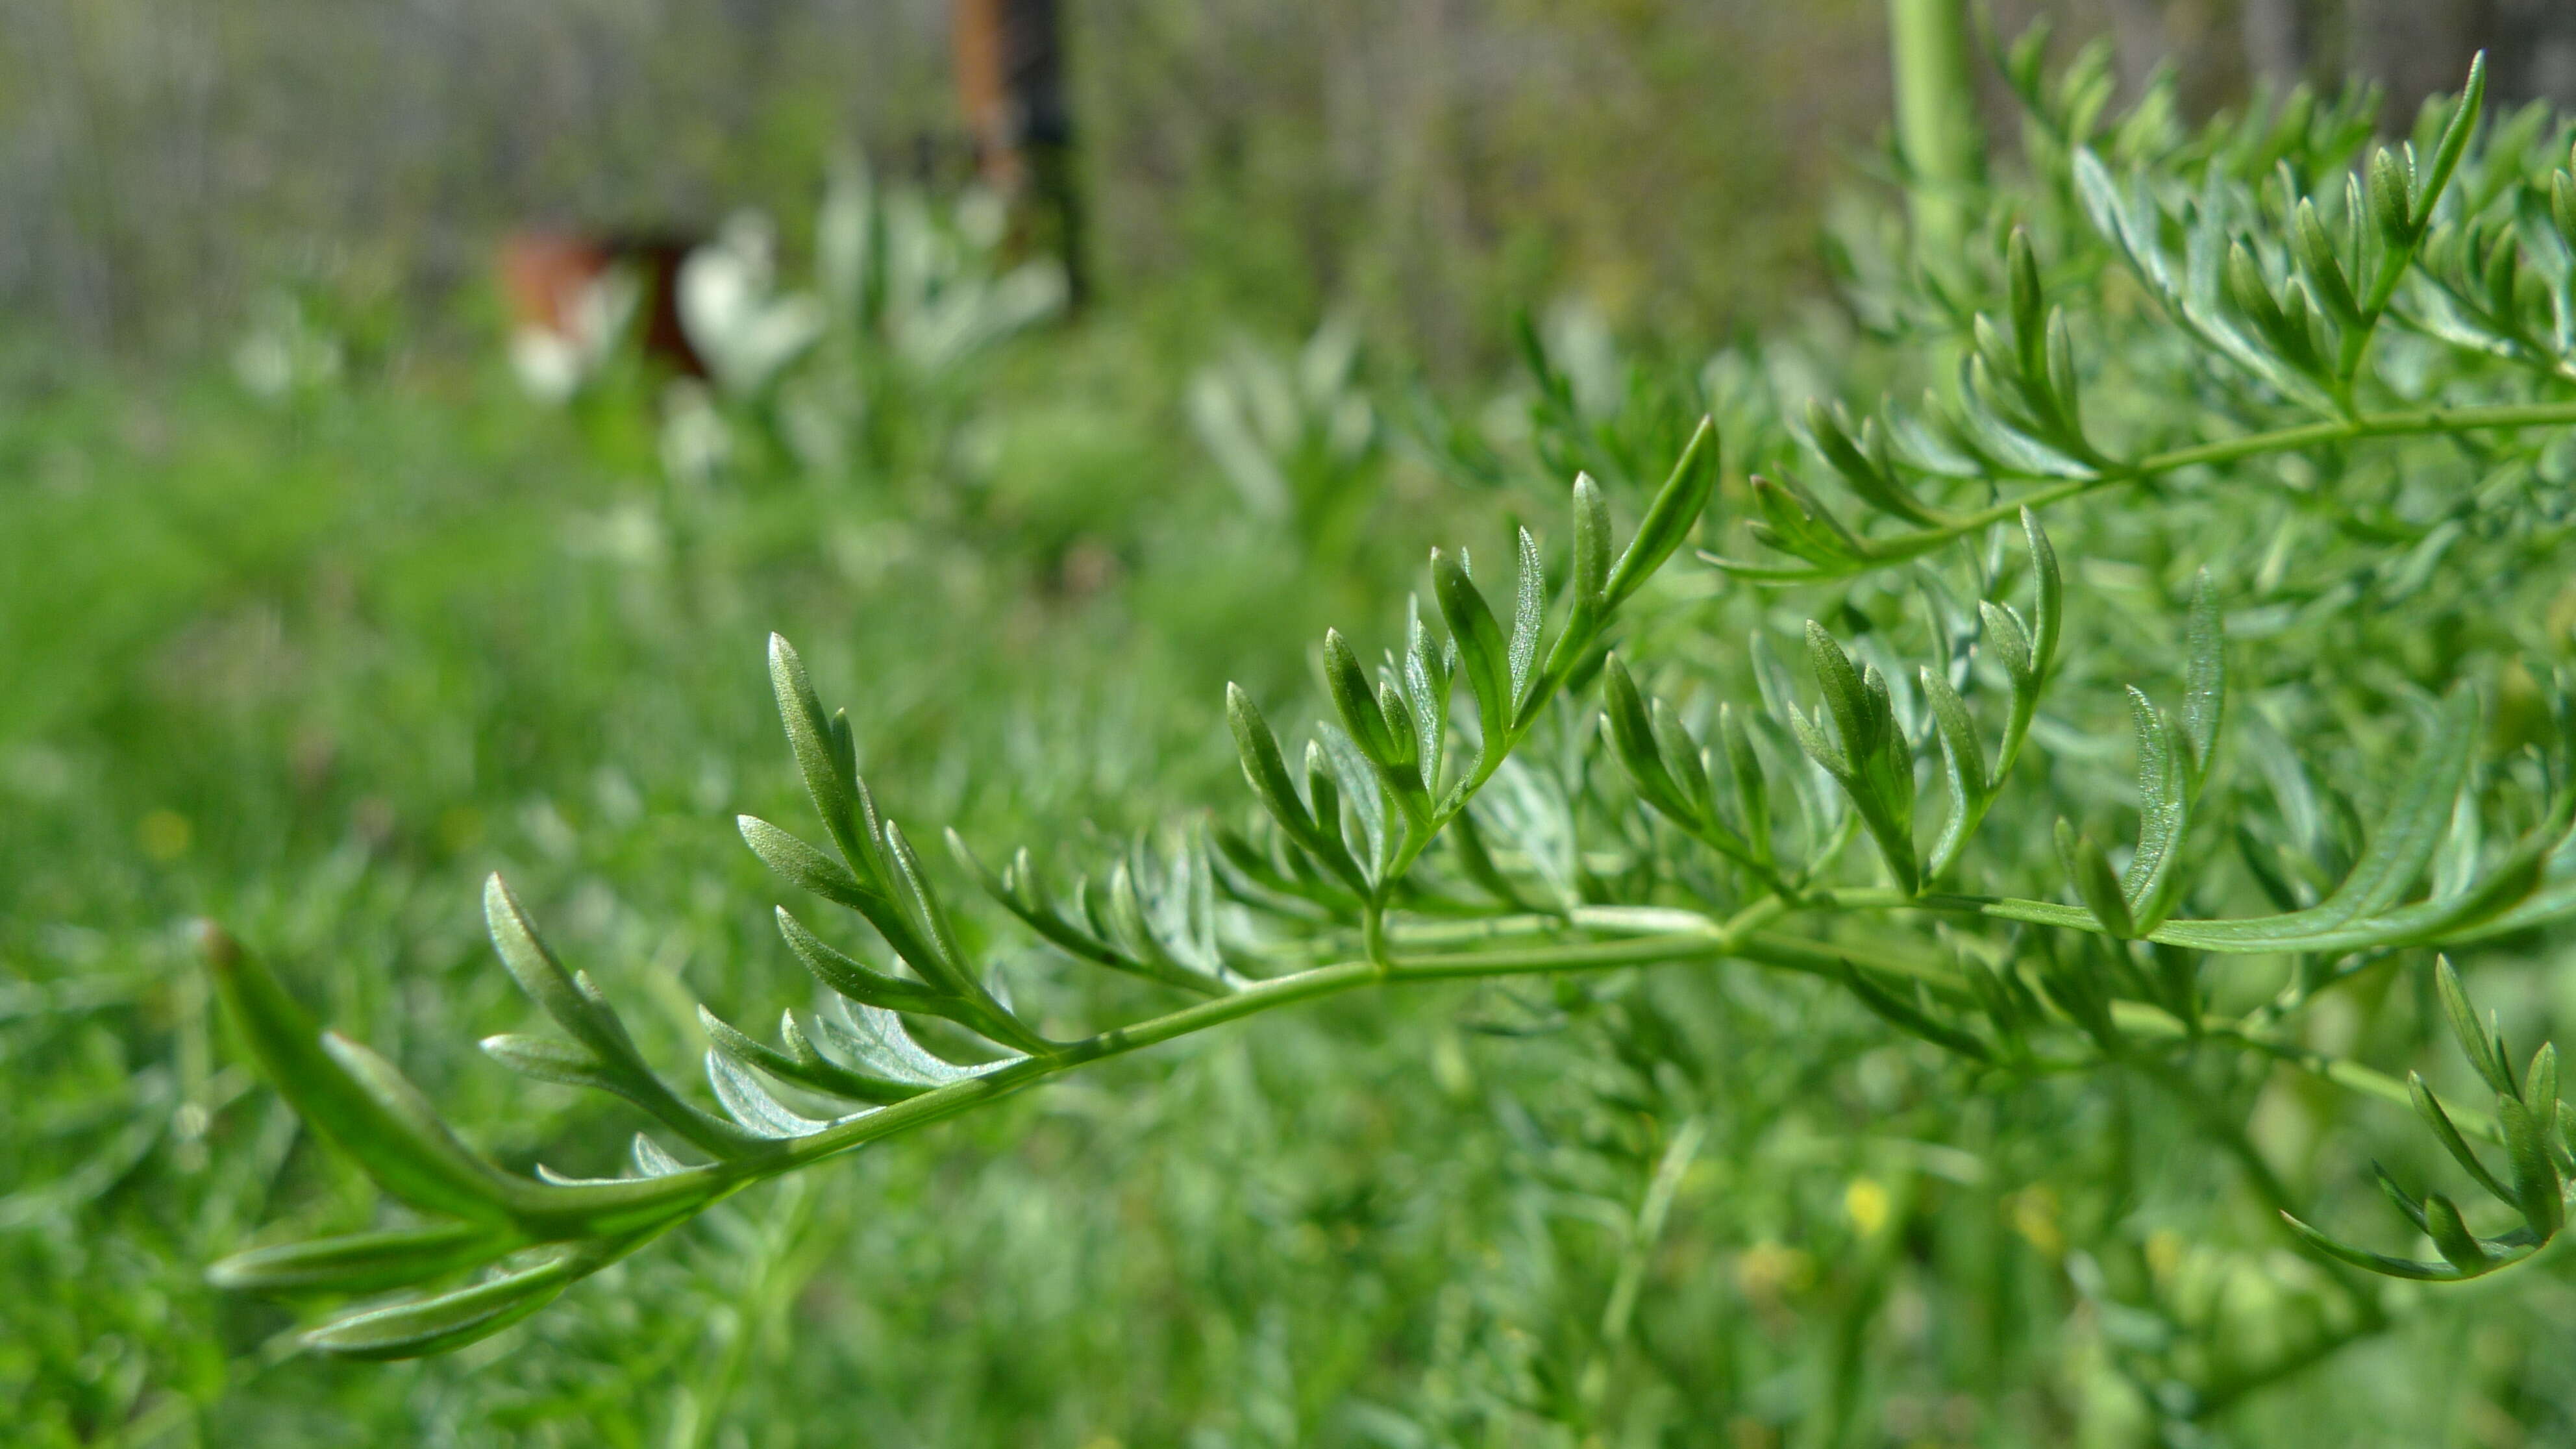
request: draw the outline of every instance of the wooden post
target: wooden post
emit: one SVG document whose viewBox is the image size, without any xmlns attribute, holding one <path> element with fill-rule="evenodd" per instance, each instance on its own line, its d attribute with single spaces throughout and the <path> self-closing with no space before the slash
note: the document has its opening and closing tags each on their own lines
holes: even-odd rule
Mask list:
<svg viewBox="0 0 2576 1449">
<path fill-rule="evenodd" d="M 1055 255 L 1064 265 L 1074 302 L 1082 298 L 1079 195 L 1073 168 L 1071 115 L 1065 89 L 1058 0 L 952 0 L 953 40 L 960 97 L 975 146 L 979 176 L 1011 204 L 1014 242 L 1025 249 Z"/>
</svg>

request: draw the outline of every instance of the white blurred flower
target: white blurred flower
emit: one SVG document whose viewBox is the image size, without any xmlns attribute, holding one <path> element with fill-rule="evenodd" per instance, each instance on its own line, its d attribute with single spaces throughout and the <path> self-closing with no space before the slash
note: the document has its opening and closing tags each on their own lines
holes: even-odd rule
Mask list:
<svg viewBox="0 0 2576 1449">
<path fill-rule="evenodd" d="M 1247 342 L 1238 343 L 1229 357 L 1201 369 L 1190 382 L 1184 403 L 1193 429 L 1253 512 L 1264 517 L 1287 517 L 1301 503 L 1289 474 L 1289 460 L 1296 458 L 1309 473 L 1317 465 L 1333 470 L 1354 468 L 1375 446 L 1378 434 L 1376 411 L 1354 382 L 1359 349 L 1358 331 L 1343 317 L 1325 321 L 1292 358 L 1283 359 Z"/>
<path fill-rule="evenodd" d="M 768 221 L 757 213 L 743 212 L 726 222 L 716 241 L 691 253 L 678 278 L 678 310 L 689 339 L 720 385 L 736 393 L 756 393 L 821 338 L 827 320 L 821 303 L 810 294 L 775 294 L 774 238 Z"/>
<path fill-rule="evenodd" d="M 970 247 L 980 252 L 989 252 L 1000 244 L 1006 233 L 1008 221 L 1008 207 L 1000 194 L 988 187 L 975 186 L 963 191 L 955 205 L 954 218 L 958 234 Z"/>
<path fill-rule="evenodd" d="M 687 378 L 674 381 L 665 392 L 659 448 L 666 473 L 677 481 L 704 486 L 719 477 L 732 459 L 731 431 L 704 385 Z"/>
<path fill-rule="evenodd" d="M 856 315 L 863 302 L 869 273 L 875 261 L 877 195 L 871 175 L 861 160 L 835 170 L 818 213 L 816 227 L 816 271 L 819 286 L 838 313 L 845 318 Z"/>
<path fill-rule="evenodd" d="M 509 361 L 524 390 L 539 401 L 557 404 L 568 399 L 578 390 L 582 379 L 579 349 L 552 329 L 526 326 L 515 331 L 509 342 Z"/>
<path fill-rule="evenodd" d="M 275 399 L 329 385 L 341 376 L 344 354 L 339 340 L 313 324 L 296 298 L 279 293 L 262 301 L 251 326 L 234 350 L 232 359 L 235 376 L 248 390 L 261 397 Z"/>
<path fill-rule="evenodd" d="M 1569 380 L 1578 412 L 1588 420 L 1615 416 L 1626 389 L 1628 372 L 1605 314 L 1587 299 L 1570 296 L 1551 308 L 1543 326 L 1548 356 Z"/>
<path fill-rule="evenodd" d="M 1006 213 L 995 195 L 978 189 L 959 200 L 950 225 L 943 225 L 923 198 L 906 192 L 883 198 L 876 213 L 882 271 L 882 330 L 906 361 L 927 372 L 939 372 L 1059 312 L 1069 299 L 1070 287 L 1062 265 L 1053 258 L 1034 259 L 996 276 L 990 255 L 1001 239 Z"/>
<path fill-rule="evenodd" d="M 542 402 L 559 403 L 570 399 L 601 372 L 628 329 L 640 300 L 641 287 L 629 268 L 613 266 L 578 285 L 560 306 L 561 327 L 523 326 L 512 335 L 509 348 L 510 362 L 525 391 Z"/>
</svg>

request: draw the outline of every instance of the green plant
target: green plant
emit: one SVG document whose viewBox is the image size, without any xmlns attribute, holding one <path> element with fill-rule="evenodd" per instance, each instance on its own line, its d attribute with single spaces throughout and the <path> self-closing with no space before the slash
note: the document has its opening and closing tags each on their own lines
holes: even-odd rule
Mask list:
<svg viewBox="0 0 2576 1449">
<path fill-rule="evenodd" d="M 990 971 L 904 832 L 874 807 L 849 726 L 819 704 L 792 649 L 772 647 L 777 704 L 829 848 L 747 819 L 744 839 L 779 876 L 862 917 L 900 966 L 868 962 L 782 912 L 786 943 L 831 995 L 770 1042 L 709 1016 L 711 1113 L 650 1071 L 596 986 L 560 966 L 497 880 L 485 903 L 504 963 L 570 1039 L 495 1037 L 486 1050 L 520 1070 L 625 1096 L 702 1163 L 639 1137 L 629 1179 L 575 1182 L 506 1175 L 461 1145 L 387 1063 L 316 1026 L 247 954 L 210 935 L 219 988 L 272 1081 L 425 1223 L 243 1253 L 214 1270 L 237 1287 L 344 1295 L 424 1288 L 329 1319 L 309 1341 L 365 1358 L 427 1354 L 489 1334 L 734 1191 L 1083 1066 L 1296 1002 L 1391 984 L 1548 974 L 1580 1006 L 1582 974 L 1653 964 L 1739 962 L 1829 982 L 1981 1101 L 2142 1088 L 2172 1103 L 2323 1265 L 2313 1314 L 2255 1358 L 2217 1356 L 2229 1323 L 2174 1302 L 2109 1180 L 2080 1250 L 2055 1249 L 2078 1293 L 2155 1325 L 2118 1346 L 2149 1415 L 2204 1419 L 2392 1322 L 2366 1276 L 2476 1277 L 2536 1256 L 2559 1236 L 2571 1146 L 2549 1047 L 2520 1072 L 2438 951 L 2504 963 L 2555 943 L 2576 899 L 2565 579 L 2576 201 L 2566 128 L 2534 110 L 2481 130 L 2481 72 L 2402 149 L 2359 156 L 2361 108 L 2306 98 L 2185 135 L 2159 97 L 2106 124 L 2094 56 L 2049 84 L 2028 41 L 2001 59 L 2028 107 L 2036 175 L 1977 198 L 1968 234 L 1854 239 L 1846 282 L 1853 317 L 1878 339 L 1844 373 L 1854 387 L 1956 377 L 1918 407 L 1816 404 L 1734 442 L 1751 475 L 1724 494 L 1779 563 L 1721 557 L 1699 588 L 1655 577 L 1719 494 L 1718 440 L 1701 425 L 1614 563 L 1608 503 L 1582 476 L 1559 561 L 1518 533 L 1507 627 L 1461 553 L 1432 559 L 1433 634 L 1418 604 L 1375 668 L 1338 633 L 1319 655 L 1327 714 L 1296 758 L 1240 690 L 1227 710 L 1259 812 L 1137 846 L 1059 895 L 1027 851 L 995 873 L 952 838 L 959 867 L 1053 952 L 1194 1000 L 1120 1027 L 1066 1031 Z M 2446 1153 L 2520 1223 L 2482 1235 L 2447 1194 L 2388 1192 L 2441 1262 L 2370 1253 L 2328 1238 L 2247 1125 L 2248 1066 L 2417 1111 Z M 2412 959 L 2497 1105 L 2488 1119 L 2305 1038 L 2319 1003 L 2354 998 Z M 1681 1059 L 1636 1010 L 1613 1040 L 1644 1063 L 1630 1109 L 1665 1128 L 1633 1232 L 1658 1233 L 1714 1109 L 1656 1069 Z M 1623 1270 L 1601 1343 L 1624 1338 L 1644 1267 Z M 1853 1283 L 1847 1321 L 1864 1326 L 1884 1265 Z M 2507 1149 L 2499 1174 L 2468 1139 Z M 1811 686 L 1777 656 L 1802 648 Z"/>
<path fill-rule="evenodd" d="M 1191 380 L 1184 400 L 1192 429 L 1255 518 L 1292 526 L 1307 558 L 1337 557 L 1347 550 L 1377 490 L 1381 443 L 1375 407 L 1355 379 L 1361 357 L 1356 329 L 1345 319 L 1327 319 L 1288 360 L 1239 341 L 1225 359 L 1202 367 Z"/>
<path fill-rule="evenodd" d="M 836 171 L 815 214 L 813 290 L 781 287 L 773 225 L 759 212 L 738 213 L 682 264 L 676 283 L 677 314 L 715 385 L 678 390 L 665 425 L 665 464 L 681 477 L 710 473 L 735 454 L 735 434 L 744 430 L 774 458 L 811 473 L 897 474 L 952 441 L 974 402 L 966 373 L 980 357 L 1063 311 L 1069 291 L 1062 267 L 1051 259 L 1002 265 L 1002 201 L 977 188 L 944 209 L 914 190 L 882 188 L 862 163 Z M 580 329 L 596 356 L 563 362 L 569 380 L 597 372 L 626 338 L 632 285 L 613 277 L 581 300 L 608 313 Z"/>
<path fill-rule="evenodd" d="M 982 839 L 1033 835 L 1023 822 L 1150 817 L 1233 769 L 1203 720 L 1168 704 L 1215 667 L 1160 630 L 1138 637 L 1118 593 L 1050 598 L 1047 576 L 1003 542 L 884 522 L 867 499 L 835 498 L 828 548 L 810 532 L 819 483 L 757 474 L 743 488 L 666 492 L 651 482 L 651 436 L 639 407 L 594 419 L 529 408 L 495 367 L 467 397 L 360 369 L 287 409 L 248 396 L 222 371 L 151 379 L 83 379 L 41 406 L 0 409 L 12 528 L 5 588 L 9 719 L 0 727 L 0 794 L 12 819 L 0 905 L 0 1044 L 13 1099 L 0 1150 L 0 1259 L 19 1291 L 0 1314 L 0 1396 L 20 1409 L 9 1443 L 94 1443 L 194 1423 L 205 1442 L 299 1441 L 283 1420 L 362 1438 L 413 1437 L 441 1417 L 511 1434 L 500 1420 L 582 1415 L 586 1433 L 667 1441 L 668 1393 L 602 1408 L 600 1378 L 720 1348 L 737 1286 L 759 1270 L 739 1249 L 789 1198 L 766 1190 L 703 1217 L 541 1326 L 563 1351 L 504 1371 L 519 1380 L 492 1394 L 472 1354 L 428 1368 L 430 1391 L 262 1349 L 279 1310 L 211 1289 L 202 1265 L 240 1246 L 275 1201 L 311 1236 L 368 1226 L 375 1192 L 360 1172 L 304 1134 L 249 1059 L 225 1048 L 215 1007 L 174 920 L 212 913 L 252 939 L 329 1022 L 399 1061 L 478 1145 L 519 1171 L 532 1145 L 588 1138 L 623 1109 L 592 1094 L 529 1085 L 472 1051 L 435 1063 L 404 1045 L 520 1029 L 517 988 L 490 969 L 479 921 L 452 909 L 454 882 L 497 866 L 546 903 L 556 945 L 593 963 L 635 960 L 597 933 L 649 922 L 655 951 L 688 953 L 693 989 L 732 1012 L 778 986 L 766 909 L 698 915 L 688 902 L 757 889 L 761 866 L 738 850 L 673 861 L 706 833 L 699 824 L 776 801 L 775 713 L 731 686 L 757 676 L 757 652 L 729 647 L 787 621 L 800 643 L 837 663 L 868 647 L 873 688 L 851 700 L 858 734 L 906 766 L 892 793 L 906 814 L 937 811 Z M 979 405 L 1016 420 L 1040 397 L 1057 407 L 1072 338 L 1033 338 L 1027 368 L 1002 378 Z M 825 1292 L 848 1244 L 843 1174 L 874 1178 L 880 1156 L 808 1177 Z M 603 972 L 658 1063 L 703 1044 L 685 1002 L 640 997 Z M 1280 581 L 1225 578 L 1214 499 L 1166 510 L 1243 614 Z M 741 1391 L 699 1393 L 713 1421 L 748 1414 L 773 1369 L 777 1341 L 752 1333 Z M 938 760 L 1032 758 L 1027 784 L 951 794 Z M 1127 360 L 1136 395 L 1166 401 L 1186 372 L 1157 358 Z M 580 1345 L 588 1313 L 649 1314 L 653 1328 Z M 609 917 L 563 909 L 583 878 L 620 882 Z M 356 969 L 315 976 L 311 932 Z M 1090 506 L 1123 514 L 1123 478 L 1085 491 Z M 1247 617 L 1293 656 L 1295 621 Z M 597 1170 L 575 1146 L 534 1155 Z M 100 605 L 67 616 L 62 600 L 91 593 Z"/>
<path fill-rule="evenodd" d="M 389 1062 L 314 1023 L 261 966 L 216 930 L 206 940 L 218 990 L 262 1067 L 315 1126 L 356 1157 L 388 1192 L 438 1220 L 432 1224 L 251 1251 L 216 1266 L 219 1283 L 262 1290 L 359 1293 L 404 1287 L 508 1259 L 504 1271 L 461 1289 L 343 1315 L 309 1337 L 316 1347 L 363 1357 L 401 1357 L 453 1348 L 508 1326 L 562 1289 L 745 1186 L 904 1129 L 952 1115 L 1035 1080 L 1280 1005 L 1381 982 L 1558 968 L 1557 955 L 1398 958 L 1387 941 L 1386 915 L 1424 898 L 1415 867 L 1568 685 L 1598 666 L 1600 636 L 1618 609 L 1685 540 L 1715 480 L 1717 442 L 1704 428 L 1614 564 L 1606 509 L 1587 480 L 1575 488 L 1575 560 L 1565 616 L 1543 659 L 1539 652 L 1547 603 L 1536 544 L 1524 531 L 1510 640 L 1460 559 L 1434 558 L 1435 593 L 1454 636 L 1442 647 L 1413 619 L 1403 671 L 1373 687 L 1338 634 L 1326 639 L 1335 699 L 1347 728 L 1309 745 L 1301 784 L 1250 697 L 1234 691 L 1228 705 L 1247 776 L 1280 833 L 1269 853 L 1237 835 L 1160 862 L 1141 852 L 1067 909 L 1047 895 L 1025 853 L 997 877 L 972 867 L 1006 908 L 1072 955 L 1209 998 L 1199 1005 L 1069 1042 L 1049 1040 L 961 950 L 947 911 L 898 825 L 881 819 L 857 768 L 847 719 L 825 715 L 792 648 L 773 639 L 771 671 L 796 761 L 835 850 L 829 855 L 762 820 L 743 818 L 744 840 L 779 875 L 862 916 L 914 975 L 889 975 L 838 951 L 782 910 L 779 925 L 794 953 L 849 1009 L 816 1016 L 811 1032 L 790 1012 L 774 1049 L 710 1015 L 707 1070 L 724 1115 L 696 1107 L 650 1069 L 599 989 L 557 962 L 497 877 L 485 892 L 492 936 L 514 978 L 573 1040 L 495 1036 L 484 1049 L 517 1071 L 625 1096 L 711 1162 L 691 1167 L 639 1135 L 630 1180 L 520 1179 L 467 1149 Z M 1218 859 L 1241 900 L 1296 902 L 1354 924 L 1365 959 L 1284 974 L 1245 974 L 1251 958 L 1221 942 L 1211 915 Z M 903 1021 L 906 1014 L 953 1022 L 1006 1055 L 960 1066 L 923 1050 Z M 817 1121 L 782 1104 L 753 1074 L 874 1108 Z M 1480 723 L 1463 741 L 1448 715 L 1461 684 Z M 1274 954 L 1273 969 L 1314 951 L 1304 938 Z"/>
<path fill-rule="evenodd" d="M 779 428 L 806 467 L 850 466 L 883 474 L 925 445 L 953 437 L 974 402 L 972 364 L 1003 344 L 1060 313 L 1068 303 L 1069 283 L 1062 266 L 1050 258 L 1007 264 L 1001 253 L 1005 209 L 998 196 L 971 189 L 944 210 L 916 190 L 882 187 L 862 164 L 836 173 L 817 213 L 814 243 L 816 280 L 821 293 L 819 345 L 802 373 L 779 384 Z"/>
</svg>

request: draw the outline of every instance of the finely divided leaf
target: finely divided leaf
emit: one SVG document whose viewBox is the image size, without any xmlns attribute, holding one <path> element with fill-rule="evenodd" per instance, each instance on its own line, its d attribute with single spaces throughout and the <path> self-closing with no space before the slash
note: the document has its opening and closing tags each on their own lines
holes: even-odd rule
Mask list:
<svg viewBox="0 0 2576 1449">
<path fill-rule="evenodd" d="M 1508 650 L 1508 677 L 1516 722 L 1529 700 L 1529 689 L 1545 612 L 1545 585 L 1543 568 L 1535 540 L 1526 528 L 1520 528 L 1517 535 L 1519 563 L 1516 585 L 1515 617 Z"/>
<path fill-rule="evenodd" d="M 356 1233 L 249 1250 L 219 1260 L 207 1268 L 207 1282 L 219 1288 L 270 1293 L 368 1293 L 409 1286 L 491 1262 L 519 1246 L 519 1240 L 481 1223 L 451 1222 L 424 1226 Z"/>
<path fill-rule="evenodd" d="M 2198 574 L 2187 632 L 2189 656 L 2180 730 L 2190 751 L 2192 795 L 2197 794 L 2213 763 L 2223 721 L 2225 700 L 2224 629 L 2212 581 L 2206 568 Z"/>
<path fill-rule="evenodd" d="M 390 1064 L 336 1034 L 324 1032 L 265 967 L 215 927 L 201 930 L 200 943 L 220 1000 L 265 1075 L 307 1123 L 336 1142 L 389 1193 L 420 1208 L 485 1222 L 510 1219 L 510 1181 L 495 1167 L 459 1142 Z"/>
<path fill-rule="evenodd" d="M 1719 448 L 1713 419 L 1703 417 L 1664 485 L 1650 502 L 1634 538 L 1611 571 L 1604 590 L 1606 605 L 1616 606 L 1642 585 L 1682 543 L 1700 516 L 1715 485 L 1719 466 Z"/>
<path fill-rule="evenodd" d="M 604 1255 L 570 1246 L 547 1248 L 534 1264 L 449 1293 L 351 1313 L 327 1322 L 304 1336 L 308 1347 L 337 1356 L 373 1360 L 413 1358 L 448 1351 L 492 1335 L 543 1307 L 569 1284 L 596 1268 Z"/>
</svg>

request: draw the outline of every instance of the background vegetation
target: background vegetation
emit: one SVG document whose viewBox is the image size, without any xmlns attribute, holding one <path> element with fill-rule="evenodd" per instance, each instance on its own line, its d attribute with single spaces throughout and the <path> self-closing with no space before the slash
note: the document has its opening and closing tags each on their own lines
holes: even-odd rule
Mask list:
<svg viewBox="0 0 2576 1449">
<path fill-rule="evenodd" d="M 1868 192 L 1888 95 L 1877 5 L 1080 5 L 1069 10 L 1102 299 L 1082 320 L 829 388 L 822 447 L 784 395 L 724 400 L 721 460 L 673 435 L 650 380 L 613 369 L 563 408 L 529 402 L 504 367 L 487 254 L 498 228 L 533 218 L 703 228 L 746 203 L 777 217 L 788 277 L 813 278 L 823 178 L 854 150 L 890 185 L 954 191 L 943 20 L 936 5 L 60 5 L 10 0 L 0 21 L 0 792 L 0 1395 L 25 1443 L 1197 1444 L 2546 1443 L 2570 1423 L 2576 1302 L 2554 1262 L 2497 1299 L 2427 1298 L 2395 1328 L 2211 1422 L 2159 1410 L 2114 1360 L 2170 1325 L 2125 1318 L 2068 1245 L 2114 1207 L 2141 1257 L 2193 1272 L 2213 1321 L 2255 1325 L 2312 1285 L 2241 1185 L 2163 1104 L 2030 1093 L 1947 1098 L 1930 1054 L 1830 990 L 1671 970 L 1595 988 L 1455 990 L 1336 1003 L 1127 1063 L 738 1200 L 514 1334 L 452 1359 L 385 1368 L 297 1356 L 287 1311 L 204 1286 L 201 1267 L 275 1220 L 354 1227 L 369 1195 L 250 1074 L 212 1017 L 182 923 L 217 915 L 515 1164 L 616 1135 L 617 1114 L 457 1050 L 527 1015 L 481 939 L 476 882 L 502 868 L 668 1062 L 695 1054 L 695 999 L 758 1020 L 793 974 L 767 919 L 775 888 L 732 838 L 732 815 L 797 813 L 761 667 L 766 632 L 795 637 L 893 813 L 991 840 L 1115 841 L 1234 788 L 1222 687 L 1315 700 L 1308 646 L 1326 624 L 1392 619 L 1425 546 L 1555 506 L 1565 458 L 1532 446 L 1533 380 L 1512 359 L 1514 313 L 1529 310 L 1625 508 L 1668 453 L 1671 406 L 1909 374 L 1832 295 L 1817 235 L 1834 196 Z M 2115 31 L 2129 95 L 2160 52 L 2189 61 L 2178 104 L 2197 115 L 2285 63 L 2244 38 L 2255 9 L 2071 8 L 2070 32 Z M 2307 1186 L 2392 1130 L 2289 1079 L 2249 1084 L 2259 1139 Z M 1211 419 L 1211 387 L 1289 420 L 1256 442 L 1288 487 L 1267 503 Z M 2306 16 L 2292 69 L 2371 60 L 2370 5 Z M 2104 1110 L 2140 1145 L 2134 1199 L 2092 1198 Z M 2416 1006 L 2397 991 L 2327 1028 L 2415 1051 Z M 2530 964 L 2510 995 L 2524 1043 L 2564 1010 L 2561 975 Z M 2095 619 L 2155 594 L 2114 558 L 2074 584 Z M 1874 1271 L 1935 1241 L 1968 1276 Z M 2467 44 L 2400 86 L 2455 84 Z M 2010 136 L 2011 99 L 1989 76 L 1989 120 Z"/>
</svg>

